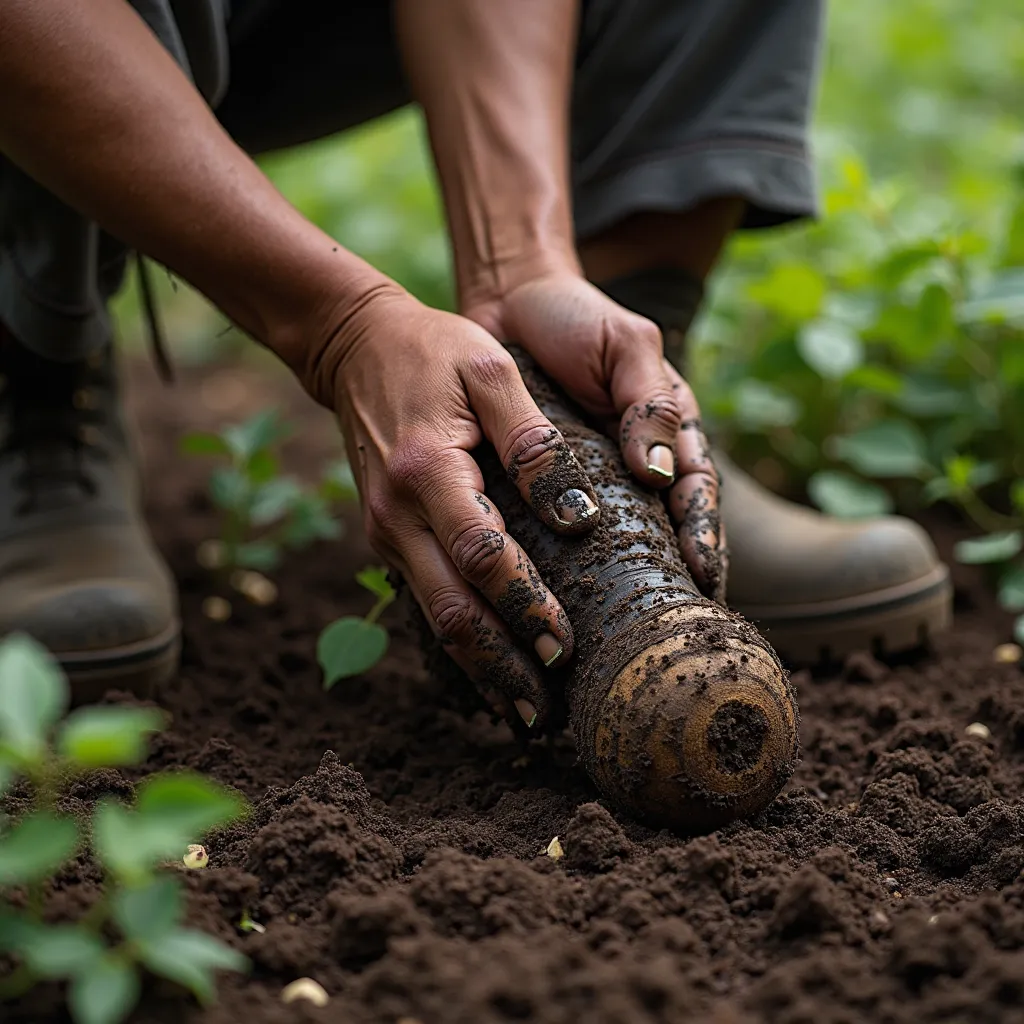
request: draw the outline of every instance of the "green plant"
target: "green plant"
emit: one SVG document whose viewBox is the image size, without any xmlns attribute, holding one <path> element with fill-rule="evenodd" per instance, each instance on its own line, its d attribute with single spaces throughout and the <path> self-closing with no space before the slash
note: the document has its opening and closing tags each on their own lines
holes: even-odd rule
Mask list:
<svg viewBox="0 0 1024 1024">
<path fill-rule="evenodd" d="M 282 474 L 275 449 L 290 431 L 274 411 L 263 411 L 244 422 L 226 427 L 221 433 L 195 433 L 184 437 L 181 450 L 190 455 L 213 456 L 227 459 L 227 464 L 214 469 L 209 480 L 209 496 L 221 514 L 220 538 L 201 546 L 199 554 L 204 567 L 230 572 L 236 570 L 272 571 L 279 563 L 284 549 L 299 550 L 319 539 L 338 538 L 342 526 L 331 514 L 331 502 L 354 499 L 356 491 L 346 462 L 329 465 L 318 487 L 305 487 L 293 477 Z"/>
<path fill-rule="evenodd" d="M 32 796 L 25 811 L 0 824 L 0 949 L 15 965 L 0 981 L 0 999 L 17 998 L 40 981 L 66 981 L 69 1011 L 76 1024 L 116 1024 L 126 1018 L 138 1000 L 143 969 L 181 984 L 205 1004 L 215 999 L 215 970 L 245 970 L 247 958 L 205 933 L 182 926 L 183 902 L 180 881 L 164 865 L 180 861 L 187 845 L 211 829 L 236 819 L 245 811 L 242 799 L 193 772 L 165 772 L 149 775 L 139 785 L 133 807 L 109 797 L 96 803 L 89 826 L 62 810 L 59 796 L 66 781 L 92 769 L 140 764 L 146 755 L 148 737 L 164 727 L 164 714 L 155 709 L 108 706 L 85 706 L 65 715 L 69 698 L 68 683 L 49 654 L 28 637 L 16 634 L 0 642 L 0 792 L 14 802 L 13 784 L 23 778 Z M 102 896 L 77 921 L 53 924 L 43 917 L 48 889 L 62 867 L 87 848 L 104 873 Z"/>
<path fill-rule="evenodd" d="M 378 599 L 365 617 L 347 616 L 339 619 L 327 626 L 320 635 L 317 647 L 317 657 L 324 674 L 324 687 L 329 690 L 337 681 L 363 673 L 375 665 L 386 653 L 389 641 L 388 632 L 377 621 L 385 609 L 395 600 L 396 594 L 388 579 L 386 568 L 368 566 L 355 575 L 356 581 Z"/>
<path fill-rule="evenodd" d="M 1014 637 L 1019 644 L 1024 644 L 1024 560 L 1020 557 L 1024 547 L 1024 479 L 1015 480 L 1010 487 L 1011 510 L 1007 512 L 996 510 L 979 492 L 999 477 L 998 467 L 991 464 L 979 464 L 969 457 L 960 457 L 949 462 L 944 476 L 935 482 L 940 496 L 956 503 L 978 527 L 985 531 L 982 535 L 962 540 L 955 545 L 954 556 L 964 564 L 991 566 L 996 584 L 998 601 L 1003 609 L 1015 614 Z"/>
</svg>

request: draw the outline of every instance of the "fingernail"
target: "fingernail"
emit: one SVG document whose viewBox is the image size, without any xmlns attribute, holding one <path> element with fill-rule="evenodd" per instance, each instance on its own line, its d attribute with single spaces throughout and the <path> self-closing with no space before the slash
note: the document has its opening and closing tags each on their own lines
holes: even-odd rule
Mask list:
<svg viewBox="0 0 1024 1024">
<path fill-rule="evenodd" d="M 671 449 L 663 445 L 655 445 L 648 451 L 648 470 L 672 480 L 675 475 L 674 457 Z"/>
<path fill-rule="evenodd" d="M 549 633 L 544 633 L 535 638 L 534 645 L 536 652 L 546 667 L 553 665 L 563 653 L 563 646 L 555 636 Z"/>
<path fill-rule="evenodd" d="M 536 722 L 537 716 L 537 711 L 530 702 L 521 698 L 514 701 L 517 710 L 528 728 L 532 728 Z"/>
<path fill-rule="evenodd" d="M 556 504 L 556 508 L 559 519 L 563 522 L 569 524 L 587 520 L 598 513 L 598 507 L 588 495 L 581 489 L 573 488 L 561 495 Z"/>
</svg>

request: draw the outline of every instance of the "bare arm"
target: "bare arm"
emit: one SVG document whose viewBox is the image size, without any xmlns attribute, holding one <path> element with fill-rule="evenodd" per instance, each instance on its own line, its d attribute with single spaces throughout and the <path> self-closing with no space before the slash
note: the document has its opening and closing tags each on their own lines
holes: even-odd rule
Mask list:
<svg viewBox="0 0 1024 1024">
<path fill-rule="evenodd" d="M 578 272 L 569 195 L 569 99 L 576 39 L 578 0 L 519 0 L 501 4 L 488 0 L 397 0 L 396 18 L 404 59 L 415 94 L 425 109 L 449 218 L 462 308 L 507 291 L 542 270 L 565 269 Z"/>
<path fill-rule="evenodd" d="M 299 337 L 313 310 L 338 312 L 344 320 L 346 303 L 355 308 L 376 289 L 388 286 L 386 279 L 303 218 L 273 187 L 254 163 L 226 134 L 188 79 L 125 0 L 0 0 L 0 150 L 44 185 L 117 236 L 169 266 L 209 296 L 227 315 L 303 375 L 313 339 Z"/>
<path fill-rule="evenodd" d="M 663 357 L 661 334 L 654 324 L 619 307 L 584 280 L 575 250 L 571 210 L 569 155 L 571 87 L 579 0 L 396 0 L 396 15 L 402 52 L 415 95 L 424 105 L 448 214 L 462 312 L 500 338 L 518 341 L 573 398 L 618 433 L 625 462 L 640 481 L 665 490 L 677 526 L 684 556 L 704 591 L 721 598 L 723 580 L 719 571 L 721 538 L 716 529 L 696 530 L 686 521 L 717 506 L 717 476 L 696 429 L 680 430 L 683 422 L 695 426 L 699 413 L 691 390 Z"/>
</svg>

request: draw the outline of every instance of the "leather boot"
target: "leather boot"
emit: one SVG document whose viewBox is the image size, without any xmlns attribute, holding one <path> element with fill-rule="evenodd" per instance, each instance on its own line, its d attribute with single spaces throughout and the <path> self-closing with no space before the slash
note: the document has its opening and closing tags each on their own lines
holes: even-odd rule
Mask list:
<svg viewBox="0 0 1024 1024">
<path fill-rule="evenodd" d="M 75 702 L 95 701 L 109 688 L 127 689 L 144 696 L 176 671 L 180 634 L 174 581 L 151 542 L 140 510 L 137 475 L 120 409 L 112 344 L 82 361 L 64 363 L 42 359 L 17 343 L 0 328 L 0 635 L 23 630 L 48 647 L 68 674 Z"/>
<path fill-rule="evenodd" d="M 914 522 L 894 515 L 865 520 L 840 520 L 774 496 L 716 450 L 715 460 L 722 479 L 721 509 L 729 555 L 728 599 L 730 606 L 756 623 L 780 654 L 791 662 L 808 664 L 843 657 L 856 650 L 895 653 L 918 647 L 947 627 L 952 619 L 952 588 L 947 567 L 941 563 L 927 534 Z M 660 269 L 617 279 L 601 286 L 615 301 L 657 322 L 664 333 L 666 357 L 683 373 L 686 335 L 704 293 L 701 284 L 680 271 Z"/>
</svg>

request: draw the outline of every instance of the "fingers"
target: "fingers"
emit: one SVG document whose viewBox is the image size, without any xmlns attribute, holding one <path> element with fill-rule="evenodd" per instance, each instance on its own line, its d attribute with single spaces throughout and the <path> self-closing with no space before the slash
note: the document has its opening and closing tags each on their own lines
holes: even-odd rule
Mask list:
<svg viewBox="0 0 1024 1024">
<path fill-rule="evenodd" d="M 541 669 L 520 646 L 497 614 L 466 581 L 429 528 L 421 526 L 417 532 L 405 535 L 401 557 L 410 585 L 425 615 L 450 656 L 462 668 L 495 710 L 506 718 L 516 714 L 529 729 L 542 727 L 550 710 L 550 702 L 541 677 Z"/>
<path fill-rule="evenodd" d="M 368 503 L 369 527 L 377 538 L 396 550 L 406 565 L 426 613 L 450 641 L 454 651 L 475 664 L 495 662 L 491 675 L 500 672 L 493 687 L 518 699 L 527 688 L 535 695 L 540 692 L 540 668 L 565 664 L 572 655 L 573 637 L 568 618 L 521 547 L 506 532 L 502 516 L 483 493 L 479 469 L 468 452 L 460 448 L 441 449 L 425 444 L 413 444 L 391 457 L 388 470 L 392 497 L 371 497 Z M 498 618 L 535 653 L 535 659 L 519 651 Z M 540 706 L 530 700 L 542 724 L 547 707 L 546 698 Z M 523 665 L 531 666 L 532 689 L 526 686 Z M 480 609 L 485 607 L 480 595 L 497 611 L 484 616 Z M 419 554 L 439 547 L 445 558 Z M 511 666 L 508 680 L 499 675 L 506 663 Z"/>
<path fill-rule="evenodd" d="M 616 409 L 624 409 L 619 426 L 619 437 L 624 460 L 632 473 L 646 485 L 659 489 L 669 488 L 676 477 L 676 435 L 683 417 L 678 374 L 674 379 L 666 371 L 667 363 L 663 360 L 661 335 L 656 325 L 641 317 L 631 315 L 617 326 L 614 341 L 608 344 L 615 357 L 611 371 L 612 396 Z"/>
<path fill-rule="evenodd" d="M 668 508 L 675 527 L 682 554 L 698 586 L 706 596 L 724 603 L 727 567 L 724 532 L 719 513 L 719 478 L 711 457 L 708 441 L 701 428 L 697 405 L 690 389 L 674 369 L 666 363 L 666 372 L 677 380 L 684 418 L 677 433 L 674 445 L 679 476 L 668 495 Z"/>
<path fill-rule="evenodd" d="M 565 534 L 587 533 L 599 520 L 597 497 L 587 475 L 560 433 L 543 415 L 529 394 L 513 358 L 502 350 L 479 355 L 463 372 L 467 395 L 483 431 L 494 447 L 510 479 L 541 520 L 555 531 Z"/>
</svg>

